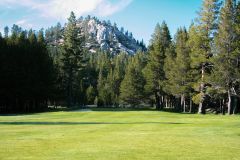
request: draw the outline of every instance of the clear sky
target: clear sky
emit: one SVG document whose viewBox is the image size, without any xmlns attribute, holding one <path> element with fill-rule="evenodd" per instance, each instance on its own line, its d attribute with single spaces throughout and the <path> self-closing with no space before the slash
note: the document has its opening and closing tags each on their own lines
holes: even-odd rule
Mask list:
<svg viewBox="0 0 240 160">
<path fill-rule="evenodd" d="M 170 29 L 172 35 L 175 33 L 178 27 L 183 26 L 188 27 L 196 16 L 196 12 L 200 9 L 203 0 L 0 0 L 0 29 L 1 33 L 5 25 L 11 26 L 15 24 L 27 29 L 32 28 L 36 30 L 54 25 L 58 22 L 64 23 L 69 15 L 70 11 L 74 11 L 78 17 L 82 15 L 83 16 L 89 15 L 96 16 L 102 20 L 110 20 L 117 23 L 119 27 L 123 27 L 133 33 L 134 37 L 140 40 L 143 38 L 147 44 L 157 23 L 161 23 L 164 19 L 166 21 Z"/>
</svg>

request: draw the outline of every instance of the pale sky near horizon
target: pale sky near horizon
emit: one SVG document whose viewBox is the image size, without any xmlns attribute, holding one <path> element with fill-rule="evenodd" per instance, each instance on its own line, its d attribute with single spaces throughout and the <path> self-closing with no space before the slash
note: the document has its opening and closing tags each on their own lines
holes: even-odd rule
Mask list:
<svg viewBox="0 0 240 160">
<path fill-rule="evenodd" d="M 0 31 L 3 31 L 4 26 L 8 26 L 11 27 L 14 23 L 25 29 L 29 29 L 32 28 L 36 30 L 43 28 L 47 28 L 54 25 L 58 22 L 65 23 L 70 11 L 74 11 L 77 17 L 89 15 L 98 17 L 102 20 L 111 20 L 111 22 L 116 22 L 119 28 L 123 26 L 124 28 L 133 33 L 134 37 L 139 40 L 144 39 L 145 43 L 148 43 L 157 23 L 161 23 L 164 19 L 166 21 L 173 36 L 178 27 L 184 26 L 188 27 L 197 15 L 196 13 L 200 8 L 203 0 L 0 0 Z"/>
</svg>

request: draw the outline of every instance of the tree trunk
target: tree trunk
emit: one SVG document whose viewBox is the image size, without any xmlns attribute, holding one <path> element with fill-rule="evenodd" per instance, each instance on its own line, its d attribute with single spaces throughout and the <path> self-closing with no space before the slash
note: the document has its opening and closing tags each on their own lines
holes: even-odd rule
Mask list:
<svg viewBox="0 0 240 160">
<path fill-rule="evenodd" d="M 202 109 L 203 105 L 201 101 L 198 108 L 198 114 L 202 114 Z"/>
<path fill-rule="evenodd" d="M 180 103 L 181 109 L 181 113 L 184 109 L 183 110 L 184 106 L 184 94 L 181 94 L 181 105 Z"/>
<path fill-rule="evenodd" d="M 169 108 L 168 101 L 168 97 L 166 95 L 165 100 L 165 107 L 168 108 Z"/>
<path fill-rule="evenodd" d="M 227 105 L 228 109 L 228 115 L 231 115 L 231 92 L 229 88 L 228 93 L 228 101 Z"/>
<path fill-rule="evenodd" d="M 156 107 L 157 110 L 160 110 L 160 98 L 158 94 L 159 93 L 155 93 Z"/>
<path fill-rule="evenodd" d="M 181 112 L 182 108 L 181 103 L 181 98 L 182 97 L 178 98 L 177 103 L 177 111 L 180 112 Z"/>
<path fill-rule="evenodd" d="M 198 114 L 204 114 L 205 113 L 205 109 L 203 105 L 205 96 L 204 93 L 204 79 L 205 71 L 204 64 L 202 64 L 201 75 L 201 80 L 200 89 L 201 99 L 199 105 Z"/>
<path fill-rule="evenodd" d="M 181 109 L 185 114 L 186 110 L 186 106 L 185 95 L 183 93 L 181 96 Z"/>
<path fill-rule="evenodd" d="M 222 114 L 225 115 L 225 99 L 223 99 L 222 108 Z"/>
<path fill-rule="evenodd" d="M 164 98 L 165 100 L 164 96 L 161 96 L 160 111 L 161 110 L 165 107 Z"/>
<path fill-rule="evenodd" d="M 72 107 L 72 103 L 73 97 L 72 98 L 73 94 L 73 85 L 72 87 L 73 83 L 73 70 L 71 67 L 69 70 L 69 75 L 67 85 L 67 105 L 68 107 Z"/>
<path fill-rule="evenodd" d="M 189 113 L 192 113 L 192 97 L 190 97 L 190 106 Z"/>
<path fill-rule="evenodd" d="M 238 98 L 236 97 L 234 97 L 234 105 L 233 114 L 237 114 L 237 110 L 238 102 Z"/>
<path fill-rule="evenodd" d="M 184 96 L 184 99 L 183 110 L 184 108 L 183 112 L 186 113 L 186 101 Z"/>
<path fill-rule="evenodd" d="M 219 112 L 222 113 L 222 100 L 220 98 L 219 103 Z"/>
</svg>

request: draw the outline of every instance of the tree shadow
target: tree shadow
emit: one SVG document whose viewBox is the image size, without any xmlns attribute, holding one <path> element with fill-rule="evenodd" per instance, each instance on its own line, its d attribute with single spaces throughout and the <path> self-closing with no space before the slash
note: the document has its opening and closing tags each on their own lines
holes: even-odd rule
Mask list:
<svg viewBox="0 0 240 160">
<path fill-rule="evenodd" d="M 12 116 L 22 116 L 35 115 L 43 113 L 59 112 L 63 112 L 71 110 L 71 108 L 66 108 L 66 107 L 64 108 L 49 108 L 45 110 L 41 111 L 37 111 L 23 112 L 12 112 L 0 113 L 0 117 L 3 116 L 7 116 L 5 117 Z"/>
<path fill-rule="evenodd" d="M 100 108 L 95 107 L 97 108 L 87 108 L 93 111 L 95 111 L 99 112 L 103 111 L 106 112 L 104 111 L 109 112 L 124 112 L 139 111 L 156 111 L 155 109 L 149 108 L 107 108 L 101 107 L 103 108 L 99 107 Z"/>
<path fill-rule="evenodd" d="M 129 125 L 133 124 L 131 125 L 140 124 L 164 124 L 175 125 L 188 124 L 186 123 L 170 122 L 0 122 L 0 125 Z"/>
<path fill-rule="evenodd" d="M 75 107 L 69 108 L 65 107 L 57 108 L 49 108 L 43 111 L 33 112 L 28 112 L 6 113 L 0 113 L 0 116 L 7 116 L 5 117 L 12 116 L 17 116 L 34 115 L 43 113 L 58 112 L 79 112 L 87 110 L 91 111 L 100 112 L 123 112 L 140 111 L 153 111 L 156 109 L 148 108 L 117 108 L 95 107 L 91 107 L 85 106 L 87 107 Z"/>
<path fill-rule="evenodd" d="M 196 112 L 194 109 L 191 113 L 189 112 L 184 112 L 178 109 L 169 108 L 165 108 L 159 111 L 161 112 L 172 113 L 179 114 L 188 115 L 192 115 L 196 114 Z"/>
</svg>

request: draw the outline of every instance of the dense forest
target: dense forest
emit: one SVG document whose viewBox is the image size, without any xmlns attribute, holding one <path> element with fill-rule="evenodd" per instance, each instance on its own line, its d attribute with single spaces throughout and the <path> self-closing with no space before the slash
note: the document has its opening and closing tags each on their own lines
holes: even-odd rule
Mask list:
<svg viewBox="0 0 240 160">
<path fill-rule="evenodd" d="M 91 105 L 95 104 L 100 107 L 132 107 L 137 108 L 146 106 L 154 107 L 158 110 L 169 110 L 179 112 L 185 112 L 205 114 L 206 112 L 235 114 L 240 112 L 240 3 L 235 0 L 204 0 L 201 8 L 196 19 L 189 28 L 180 27 L 174 37 L 172 37 L 166 22 L 156 25 L 151 41 L 146 50 L 143 42 L 136 43 L 143 48 L 134 54 L 120 53 L 116 55 L 99 49 L 95 54 L 85 48 L 86 37 L 78 26 L 78 20 L 72 12 L 64 28 L 59 24 L 46 30 L 35 31 L 31 30 L 27 31 L 14 24 L 11 30 L 5 26 L 3 35 L 0 33 L 0 112 L 4 113 L 13 112 L 32 112 L 45 110 L 50 106 L 65 106 L 69 107 Z"/>
</svg>

